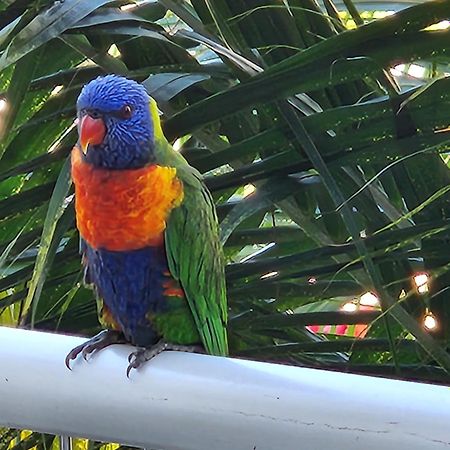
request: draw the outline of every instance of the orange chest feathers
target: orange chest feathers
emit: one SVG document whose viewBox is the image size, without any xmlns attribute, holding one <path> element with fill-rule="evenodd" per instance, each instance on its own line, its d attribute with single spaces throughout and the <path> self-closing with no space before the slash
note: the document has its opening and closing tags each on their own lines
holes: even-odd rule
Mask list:
<svg viewBox="0 0 450 450">
<path fill-rule="evenodd" d="M 177 177 L 175 168 L 152 165 L 137 169 L 113 171 L 94 167 L 83 161 L 80 150 L 76 147 L 72 151 L 72 176 L 75 186 L 75 201 L 77 225 L 81 235 L 91 247 L 117 251 L 124 251 L 162 244 L 166 221 L 171 210 L 180 205 L 183 199 L 183 185 Z"/>
</svg>

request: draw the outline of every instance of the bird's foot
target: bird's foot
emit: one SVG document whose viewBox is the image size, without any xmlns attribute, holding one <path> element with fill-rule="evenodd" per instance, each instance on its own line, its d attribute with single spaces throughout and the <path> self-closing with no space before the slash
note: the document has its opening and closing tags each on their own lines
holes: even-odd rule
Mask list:
<svg viewBox="0 0 450 450">
<path fill-rule="evenodd" d="M 122 343 L 126 343 L 122 333 L 117 331 L 109 330 L 103 330 L 95 336 L 87 341 L 71 350 L 64 360 L 66 365 L 70 370 L 70 361 L 76 359 L 79 354 L 81 353 L 84 359 L 87 360 L 88 356 L 104 348 L 113 344 Z"/>
<path fill-rule="evenodd" d="M 145 362 L 150 360 L 162 352 L 166 350 L 173 351 L 179 351 L 192 353 L 197 352 L 201 352 L 202 348 L 199 346 L 190 346 L 174 344 L 169 343 L 163 340 L 161 340 L 149 348 L 141 348 L 136 351 L 131 353 L 128 358 L 129 364 L 127 370 L 127 376 L 128 378 L 132 369 L 136 369 L 140 367 Z"/>
</svg>

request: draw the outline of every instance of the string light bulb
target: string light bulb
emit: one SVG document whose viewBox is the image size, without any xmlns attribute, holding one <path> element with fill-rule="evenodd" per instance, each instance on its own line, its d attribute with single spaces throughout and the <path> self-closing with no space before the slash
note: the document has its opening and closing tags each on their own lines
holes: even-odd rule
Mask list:
<svg viewBox="0 0 450 450">
<path fill-rule="evenodd" d="M 379 306 L 379 300 L 377 296 L 371 292 L 367 292 L 362 295 L 361 295 L 359 303 L 362 305 L 366 306 L 370 306 L 374 307 Z"/>
<path fill-rule="evenodd" d="M 355 312 L 358 310 L 358 306 L 356 303 L 352 302 L 346 302 L 341 308 L 342 311 L 349 312 Z"/>
<path fill-rule="evenodd" d="M 429 277 L 427 273 L 419 273 L 414 276 L 414 281 L 416 285 L 417 289 L 418 292 L 422 294 L 428 292 L 428 281 Z"/>
<path fill-rule="evenodd" d="M 428 330 L 433 331 L 431 330 L 436 330 L 438 327 L 438 322 L 435 316 L 432 312 L 427 309 L 425 314 L 423 318 L 423 326 Z"/>
</svg>

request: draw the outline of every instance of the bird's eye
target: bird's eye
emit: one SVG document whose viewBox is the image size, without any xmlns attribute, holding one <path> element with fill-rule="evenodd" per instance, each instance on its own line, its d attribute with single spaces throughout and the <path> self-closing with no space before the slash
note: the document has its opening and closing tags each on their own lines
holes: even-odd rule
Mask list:
<svg viewBox="0 0 450 450">
<path fill-rule="evenodd" d="M 123 119 L 127 119 L 131 117 L 132 113 L 132 109 L 130 105 L 124 105 L 120 110 L 120 115 Z"/>
</svg>

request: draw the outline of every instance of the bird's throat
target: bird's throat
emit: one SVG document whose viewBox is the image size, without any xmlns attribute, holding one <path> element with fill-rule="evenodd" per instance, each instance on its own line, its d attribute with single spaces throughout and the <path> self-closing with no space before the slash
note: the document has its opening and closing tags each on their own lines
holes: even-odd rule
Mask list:
<svg viewBox="0 0 450 450">
<path fill-rule="evenodd" d="M 176 168 L 165 167 L 154 164 L 137 169 L 111 170 L 96 167 L 84 161 L 80 151 L 76 146 L 72 151 L 72 176 L 75 186 L 75 201 L 77 225 L 81 235 L 93 248 L 115 251 L 128 251 L 162 244 L 166 221 L 172 209 L 180 205 L 183 199 L 183 185 L 177 177 Z"/>
</svg>

